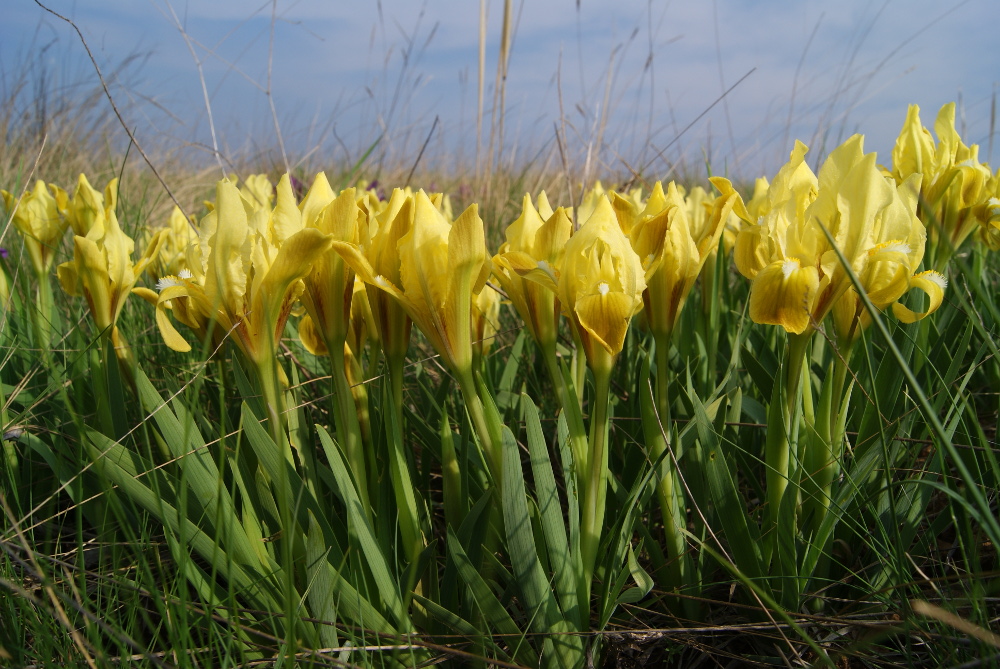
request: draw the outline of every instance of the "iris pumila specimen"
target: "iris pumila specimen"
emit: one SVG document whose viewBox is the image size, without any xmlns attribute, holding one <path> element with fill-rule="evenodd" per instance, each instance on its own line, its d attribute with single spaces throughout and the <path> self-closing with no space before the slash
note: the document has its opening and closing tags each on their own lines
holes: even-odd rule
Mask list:
<svg viewBox="0 0 1000 669">
<path fill-rule="evenodd" d="M 307 349 L 314 353 L 328 353 L 331 363 L 331 374 L 334 387 L 332 395 L 335 423 L 338 440 L 344 449 L 358 485 L 358 492 L 365 510 L 370 509 L 367 471 L 362 433 L 354 398 L 347 376 L 345 351 L 354 291 L 354 272 L 336 252 L 330 251 L 318 256 L 310 270 L 303 278 L 305 289 L 299 297 L 308 314 L 299 324 L 299 334 Z M 287 215 L 293 219 L 297 214 L 306 228 L 320 231 L 331 241 L 358 243 L 362 213 L 357 203 L 355 189 L 347 189 L 336 196 L 323 173 L 318 173 L 302 202 L 301 210 L 289 211 Z"/>
<path fill-rule="evenodd" d="M 712 182 L 721 194 L 713 200 L 701 199 L 695 201 L 695 206 L 709 205 L 693 211 L 678 186 L 671 182 L 665 191 L 658 181 L 647 201 L 639 203 L 613 193 L 612 199 L 619 223 L 643 265 L 646 287 L 642 294 L 645 321 L 655 341 L 657 375 L 654 395 L 655 415 L 645 419 L 646 440 L 653 458 L 663 462 L 658 491 L 663 515 L 670 568 L 665 585 L 672 587 L 690 581 L 684 532 L 687 524 L 683 517 L 684 504 L 672 462 L 665 456 L 671 428 L 671 403 L 669 395 L 669 361 L 672 336 L 683 308 L 694 285 L 706 263 L 716 252 L 727 221 L 735 207 L 743 218 L 747 218 L 741 199 L 727 179 L 713 176 Z"/>
<path fill-rule="evenodd" d="M 785 361 L 775 385 L 766 443 L 767 497 L 772 527 L 779 522 L 783 503 L 794 505 L 794 496 L 785 502 L 786 489 L 791 485 L 796 492 L 801 474 L 793 465 L 792 453 L 797 447 L 803 364 L 810 337 L 836 306 L 838 312 L 848 311 L 860 318 L 858 310 L 849 306 L 853 284 L 844 263 L 849 266 L 876 307 L 893 305 L 894 313 L 904 322 L 920 316 L 896 302 L 913 287 L 929 294 L 932 310 L 939 306 L 944 279 L 935 273 L 915 273 L 923 253 L 924 233 L 916 212 L 920 175 L 915 175 L 898 185 L 879 171 L 874 153 L 863 153 L 863 136 L 854 135 L 830 154 L 816 177 L 805 162 L 806 146 L 797 142 L 789 162 L 782 167 L 766 191 L 766 199 L 753 207 L 759 214 L 758 221 L 746 221 L 736 240 L 734 259 L 740 272 L 752 281 L 748 314 L 757 323 L 780 325 L 788 334 Z M 843 445 L 831 434 L 820 452 L 805 453 L 805 460 L 832 471 Z M 837 415 L 830 415 L 826 429 L 837 420 Z M 829 400 L 842 407 L 841 397 Z"/>
<path fill-rule="evenodd" d="M 911 105 L 892 154 L 893 166 L 890 174 L 899 185 L 915 174 L 923 175 L 920 185 L 917 215 L 927 228 L 929 261 L 933 269 L 943 272 L 955 252 L 959 250 L 973 232 L 982 226 L 986 240 L 990 241 L 991 199 L 1000 195 L 998 181 L 987 166 L 979 161 L 977 144 L 965 145 L 955 127 L 955 103 L 948 103 L 940 109 L 934 124 L 937 143 L 920 121 L 918 105 Z"/>
<path fill-rule="evenodd" d="M 585 448 L 576 440 L 572 440 L 576 482 L 581 500 L 579 585 L 580 601 L 589 603 L 589 594 L 603 528 L 608 480 L 608 435 L 610 424 L 610 385 L 613 369 L 622 350 L 631 319 L 642 307 L 642 295 L 646 285 L 642 263 L 621 228 L 608 198 L 602 194 L 594 202 L 593 213 L 566 244 L 557 272 L 545 259 L 537 258 L 532 264 L 529 254 L 506 254 L 505 262 L 520 274 L 553 290 L 583 349 L 594 380 L 588 440 Z M 550 224 L 557 220 L 555 213 L 549 220 Z"/>
<path fill-rule="evenodd" d="M 374 295 L 380 291 L 389 296 L 423 333 L 457 380 L 484 453 L 485 459 L 495 481 L 499 481 L 501 472 L 500 432 L 498 421 L 489 420 L 476 386 L 472 337 L 472 302 L 485 287 L 491 270 L 490 258 L 486 250 L 483 224 L 476 205 L 471 206 L 451 224 L 422 190 L 412 196 L 411 204 L 403 203 L 394 221 L 405 222 L 399 218 L 413 215 L 408 230 L 398 229 L 376 245 L 374 238 L 366 250 L 355 244 L 335 242 L 334 247 L 371 288 L 369 295 L 376 320 L 382 317 L 382 310 Z M 398 284 L 391 275 L 396 267 L 385 259 L 394 255 L 387 245 L 398 232 L 404 233 L 396 239 L 395 254 L 398 258 Z M 376 269 L 378 265 L 385 267 L 390 276 Z M 412 205 L 412 215 L 403 210 Z"/>
<path fill-rule="evenodd" d="M 550 380 L 557 392 L 560 404 L 567 415 L 567 422 L 575 452 L 583 453 L 587 446 L 587 436 L 580 417 L 579 401 L 575 392 L 571 393 L 564 380 L 557 356 L 557 345 L 561 307 L 557 292 L 557 283 L 566 245 L 573 231 L 573 224 L 566 210 L 562 208 L 552 210 L 543 191 L 539 197 L 538 210 L 533 204 L 530 195 L 524 195 L 521 214 L 505 230 L 506 239 L 493 259 L 494 276 L 538 348 Z"/>
<path fill-rule="evenodd" d="M 213 326 L 231 338 L 258 378 L 265 401 L 271 433 L 278 445 L 285 440 L 283 433 L 282 373 L 278 361 L 278 344 L 293 305 L 304 289 L 302 281 L 322 254 L 329 251 L 333 239 L 316 228 L 304 228 L 287 177 L 283 177 L 277 187 L 277 205 L 273 211 L 266 207 L 256 207 L 244 198 L 234 184 L 225 180 L 217 183 L 215 208 L 201 221 L 199 234 L 202 267 L 199 275 L 173 277 L 160 283 L 161 290 L 157 304 L 157 323 L 166 344 L 177 351 L 189 351 L 191 347 L 175 328 L 167 315 L 168 307 L 174 301 L 186 300 L 185 308 L 188 318 L 202 325 L 203 332 Z"/>
<path fill-rule="evenodd" d="M 87 228 L 85 235 L 75 234 L 74 239 L 74 259 L 58 266 L 58 277 L 63 288 L 69 295 L 85 297 L 92 317 L 99 331 L 110 342 L 123 369 L 130 376 L 135 363 L 131 349 L 116 325 L 127 298 L 147 266 L 157 255 L 164 236 L 160 233 L 154 234 L 143 257 L 133 264 L 134 241 L 121 230 L 114 210 L 110 207 L 97 214 L 89 209 L 85 220 L 74 226 L 74 230 Z"/>
<path fill-rule="evenodd" d="M 8 215 L 23 239 L 28 253 L 35 282 L 37 303 L 34 313 L 34 327 L 35 345 L 46 355 L 50 346 L 53 297 L 50 278 L 51 267 L 63 235 L 69 223 L 66 216 L 59 209 L 56 198 L 43 181 L 38 180 L 33 188 L 18 198 L 4 190 L 0 192 L 3 198 Z M 65 193 L 55 187 L 51 188 L 65 201 Z"/>
</svg>

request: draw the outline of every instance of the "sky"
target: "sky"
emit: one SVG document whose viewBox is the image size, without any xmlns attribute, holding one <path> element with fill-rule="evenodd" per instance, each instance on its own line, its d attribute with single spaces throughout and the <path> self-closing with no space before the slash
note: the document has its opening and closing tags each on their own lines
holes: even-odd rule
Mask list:
<svg viewBox="0 0 1000 669">
<path fill-rule="evenodd" d="M 886 165 L 909 104 L 919 104 L 924 125 L 931 126 L 942 104 L 959 103 L 958 129 L 967 143 L 979 143 L 981 159 L 992 160 L 991 120 L 1000 66 L 996 0 L 945 1 L 797 0 L 614 0 L 513 0 L 513 30 L 502 113 L 494 106 L 504 2 L 488 1 L 483 136 L 477 140 L 480 3 L 469 0 L 298 0 L 211 0 L 41 0 L 47 7 L 73 20 L 87 42 L 140 142 L 191 147 L 188 155 L 211 163 L 215 145 L 223 157 L 285 155 L 290 166 L 352 164 L 374 145 L 369 161 L 411 165 L 426 142 L 423 163 L 451 171 L 468 169 L 494 145 L 502 145 L 493 158 L 517 166 L 557 167 L 564 157 L 594 177 L 638 171 L 656 178 L 678 178 L 710 170 L 744 178 L 774 174 L 799 138 L 819 157 L 855 132 L 866 134 L 865 150 L 875 150 Z M 77 33 L 32 0 L 4 0 L 4 20 L 0 24 L 0 100 L 9 100 L 15 84 L 26 79 L 69 91 L 98 85 Z"/>
</svg>

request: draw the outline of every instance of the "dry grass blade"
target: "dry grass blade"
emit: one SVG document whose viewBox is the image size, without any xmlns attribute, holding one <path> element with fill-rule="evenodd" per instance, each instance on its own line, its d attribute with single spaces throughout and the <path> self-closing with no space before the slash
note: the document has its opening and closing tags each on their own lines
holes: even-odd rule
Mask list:
<svg viewBox="0 0 1000 669">
<path fill-rule="evenodd" d="M 923 600 L 913 600 L 910 605 L 915 613 L 935 619 L 986 644 L 1000 648 L 1000 636 L 934 604 Z"/>
<path fill-rule="evenodd" d="M 167 0 L 166 5 L 174 25 L 181 34 L 191 55 L 198 73 L 199 81 L 205 106 L 212 143 L 213 154 L 223 176 L 225 176 L 225 168 L 222 161 L 211 102 L 204 73 L 203 64 L 196 51 L 190 37 L 184 28 L 171 3 Z"/>
<path fill-rule="evenodd" d="M 72 20 L 56 12 L 40 2 L 39 0 L 35 0 L 36 4 L 45 11 L 70 25 L 79 37 L 100 81 L 106 97 L 121 125 L 127 134 L 132 144 L 136 147 L 153 174 L 163 187 L 168 196 L 180 210 L 188 216 L 185 209 L 177 199 L 168 185 L 159 173 L 153 163 L 137 140 L 133 132 L 125 121 L 109 90 L 107 83 L 95 58 L 87 42 L 79 28 Z"/>
</svg>

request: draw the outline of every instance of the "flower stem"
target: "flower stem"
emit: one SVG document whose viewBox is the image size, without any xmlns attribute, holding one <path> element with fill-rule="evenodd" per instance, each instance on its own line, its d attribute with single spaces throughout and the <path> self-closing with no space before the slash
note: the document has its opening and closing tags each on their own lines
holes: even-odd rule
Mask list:
<svg viewBox="0 0 1000 669">
<path fill-rule="evenodd" d="M 797 410 L 800 403 L 802 370 L 807 346 L 810 340 L 812 331 L 802 334 L 788 334 L 785 361 L 779 373 L 781 377 L 778 381 L 781 385 L 781 425 L 768 425 L 765 457 L 768 501 L 772 527 L 777 525 L 781 503 L 791 478 L 791 454 L 796 447 L 797 437 Z"/>
<path fill-rule="evenodd" d="M 368 488 L 368 470 L 365 460 L 365 454 L 354 396 L 347 378 L 344 351 L 344 340 L 326 342 L 331 361 L 333 388 L 333 404 L 336 432 L 340 443 L 344 451 L 356 483 L 358 495 L 366 514 L 371 518 L 372 514 Z"/>
<path fill-rule="evenodd" d="M 36 273 L 35 280 L 37 291 L 37 302 L 34 314 L 34 325 L 35 344 L 39 350 L 40 354 L 44 359 L 48 359 L 51 354 L 51 339 L 53 303 L 53 293 L 49 275 L 45 272 Z"/>
<path fill-rule="evenodd" d="M 683 530 L 686 526 L 683 504 L 679 502 L 680 489 L 676 484 L 677 471 L 674 458 L 664 455 L 668 450 L 672 433 L 671 406 L 669 395 L 669 375 L 668 371 L 670 334 L 656 336 L 656 391 L 654 399 L 657 415 L 653 417 L 652 424 L 646 437 L 654 461 L 661 462 L 657 492 L 660 505 L 666 543 L 667 570 L 664 585 L 669 589 L 675 590 L 681 587 L 690 586 L 693 574 Z M 683 607 L 686 613 L 695 606 L 693 600 L 685 599 Z"/>
<path fill-rule="evenodd" d="M 462 372 L 455 371 L 470 419 L 479 439 L 487 465 L 490 469 L 494 484 L 499 490 L 502 480 L 502 455 L 500 448 L 502 441 L 502 437 L 491 425 L 494 421 L 488 421 L 484 404 L 478 393 L 473 373 L 471 368 Z"/>
<path fill-rule="evenodd" d="M 296 604 L 298 597 L 295 586 L 294 559 L 293 543 L 295 532 L 289 468 L 294 466 L 291 445 L 285 430 L 284 397 L 279 374 L 275 342 L 267 342 L 270 344 L 258 359 L 252 361 L 258 376 L 268 421 L 268 430 L 272 439 L 281 452 L 281 464 L 276 472 L 266 472 L 275 481 L 281 531 L 280 550 L 282 557 L 282 568 L 285 608 L 285 639 L 289 656 L 293 656 L 296 651 L 297 643 L 295 628 L 298 608 Z"/>
<path fill-rule="evenodd" d="M 542 356 L 551 382 L 556 391 L 558 400 L 565 416 L 569 432 L 571 448 L 575 461 L 580 463 L 579 467 L 586 470 L 588 454 L 588 439 L 579 406 L 579 400 L 575 393 L 571 394 L 558 363 L 555 350 L 555 342 L 550 346 L 542 347 Z"/>
<path fill-rule="evenodd" d="M 578 477 L 583 476 L 584 480 L 578 483 L 578 489 L 582 490 L 581 536 L 582 580 L 578 587 L 581 610 L 589 612 L 591 587 L 604 523 L 608 468 L 608 443 L 611 370 L 613 366 L 613 359 L 610 365 L 593 366 L 595 384 L 594 401 L 590 425 L 588 467 L 586 471 L 578 470 Z"/>
</svg>

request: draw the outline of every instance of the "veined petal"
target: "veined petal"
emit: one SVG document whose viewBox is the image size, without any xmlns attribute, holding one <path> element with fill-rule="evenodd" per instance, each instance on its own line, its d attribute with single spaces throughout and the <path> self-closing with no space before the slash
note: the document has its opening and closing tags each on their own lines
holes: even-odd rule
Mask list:
<svg viewBox="0 0 1000 669">
<path fill-rule="evenodd" d="M 580 297 L 575 304 L 574 312 L 582 328 L 610 354 L 614 356 L 620 353 L 623 347 L 630 319 L 637 309 L 636 298 L 621 292 L 611 292 L 605 283 L 601 283 L 596 293 Z M 605 286 L 606 292 L 601 291 L 600 286 Z"/>
<path fill-rule="evenodd" d="M 109 278 L 107 258 L 98 245 L 93 240 L 75 235 L 74 240 L 75 251 L 74 256 L 77 267 L 77 273 L 91 309 L 91 313 L 98 327 L 102 331 L 112 325 L 115 317 L 111 282 Z"/>
<path fill-rule="evenodd" d="M 230 181 L 221 181 L 217 184 L 216 209 L 206 217 L 203 226 L 209 228 L 202 234 L 202 240 L 208 248 L 202 248 L 208 259 L 205 281 L 205 291 L 208 298 L 234 318 L 243 312 L 243 300 L 247 287 L 247 273 L 244 258 L 244 250 L 249 232 L 248 221 L 241 194 Z M 249 257 L 245 262 L 249 266 Z M 212 235 L 206 239 L 207 233 Z"/>
<path fill-rule="evenodd" d="M 612 191 L 609 195 L 609 200 L 614 211 L 620 227 L 625 235 L 629 236 L 633 226 L 639 219 L 640 213 L 640 209 L 635 201 L 616 192 Z"/>
<path fill-rule="evenodd" d="M 761 270 L 770 263 L 773 252 L 774 244 L 769 236 L 768 231 L 762 223 L 763 216 L 759 222 L 745 223 L 736 235 L 733 256 L 734 263 L 741 274 L 748 279 L 754 279 Z"/>
<path fill-rule="evenodd" d="M 535 247 L 536 236 L 544 221 L 533 205 L 530 194 L 525 194 L 523 198 L 521 215 L 506 228 L 505 233 L 507 250 L 526 253 L 530 255 L 536 255 Z"/>
<path fill-rule="evenodd" d="M 383 277 L 381 283 L 377 281 L 376 277 L 380 276 L 369 262 L 368 259 L 357 244 L 350 243 L 334 240 L 331 245 L 331 249 L 339 254 L 355 273 L 359 279 L 369 284 L 378 285 L 386 284 L 395 287 L 392 283 Z"/>
<path fill-rule="evenodd" d="M 337 196 L 330 185 L 324 172 L 319 172 L 315 176 L 312 184 L 299 205 L 302 224 L 306 227 L 319 227 L 316 222 L 321 213 Z M 355 193 L 354 189 L 350 189 L 352 199 Z"/>
<path fill-rule="evenodd" d="M 455 268 L 449 266 L 449 235 L 451 227 L 422 190 L 414 196 L 414 219 L 409 231 L 399 241 L 400 277 L 403 291 L 412 301 L 424 303 L 432 317 L 438 309 L 452 298 L 452 276 Z"/>
<path fill-rule="evenodd" d="M 272 203 L 274 199 L 274 186 L 269 180 L 266 175 L 260 174 L 253 174 L 246 177 L 240 191 L 246 201 L 255 209 L 271 209 Z"/>
<path fill-rule="evenodd" d="M 459 285 L 464 285 L 464 274 L 468 273 L 471 280 L 472 293 L 477 294 L 482 290 L 491 272 L 490 256 L 486 250 L 484 224 L 478 213 L 478 206 L 473 204 L 462 213 L 452 225 L 448 237 L 448 271 L 455 273 Z"/>
<path fill-rule="evenodd" d="M 860 315 L 858 295 L 852 286 L 846 290 L 834 303 L 830 311 L 835 331 L 842 342 L 848 343 L 854 340 L 861 330 L 859 320 Z"/>
<path fill-rule="evenodd" d="M 278 246 L 294 234 L 303 229 L 304 225 L 303 216 L 298 207 L 294 192 L 291 185 L 289 176 L 286 172 L 281 178 L 276 188 L 277 201 L 271 216 L 271 231 L 274 238 L 269 241 Z"/>
<path fill-rule="evenodd" d="M 71 260 L 57 265 L 57 273 L 58 279 L 64 291 L 70 296 L 77 297 L 81 296 L 79 281 L 75 260 Z"/>
<path fill-rule="evenodd" d="M 105 217 L 105 228 L 102 235 L 97 238 L 106 258 L 107 275 L 110 280 L 114 290 L 130 290 L 137 279 L 133 270 L 132 255 L 134 248 L 134 241 L 121 230 L 116 215 L 112 210 L 107 210 Z M 95 226 L 92 232 L 99 232 L 99 228 Z"/>
<path fill-rule="evenodd" d="M 814 266 L 802 267 L 798 259 L 790 258 L 771 263 L 758 273 L 752 284 L 749 308 L 751 318 L 755 323 L 781 325 L 788 332 L 800 334 L 810 327 L 812 306 L 819 286 L 818 272 Z"/>
<path fill-rule="evenodd" d="M 573 229 L 573 224 L 565 208 L 559 207 L 547 218 L 535 236 L 534 255 L 540 260 L 546 261 L 554 267 L 558 267 L 561 261 L 565 247 L 571 237 Z"/>
<path fill-rule="evenodd" d="M 558 292 L 558 275 L 555 269 L 544 260 L 539 261 L 525 253 L 509 252 L 495 257 L 494 261 L 499 265 L 507 269 L 516 275 L 543 285 L 554 293 Z"/>
<path fill-rule="evenodd" d="M 318 331 L 312 318 L 307 314 L 299 321 L 298 328 L 298 332 L 300 340 L 308 352 L 314 355 L 321 356 L 328 355 L 328 351 L 323 338 Z"/>
<path fill-rule="evenodd" d="M 159 294 L 155 291 L 145 287 L 138 286 L 133 288 L 131 291 L 132 294 L 136 295 L 151 305 L 155 306 L 159 300 Z"/>
<path fill-rule="evenodd" d="M 316 258 L 330 249 L 333 240 L 327 235 L 313 228 L 308 228 L 299 231 L 287 239 L 280 247 L 274 262 L 268 270 L 260 288 L 261 296 L 254 296 L 254 302 L 265 306 L 265 310 L 262 316 L 271 319 L 280 318 L 283 302 L 291 285 L 308 274 Z M 282 325 L 275 322 L 268 325 Z"/>
<path fill-rule="evenodd" d="M 75 234 L 85 237 L 96 221 L 103 217 L 105 208 L 104 197 L 91 186 L 85 175 L 81 173 L 78 179 L 77 185 L 67 213 L 67 218 Z M 115 179 L 107 186 L 117 185 L 117 179 Z M 114 210 L 113 204 L 109 209 Z"/>
<path fill-rule="evenodd" d="M 912 174 L 930 174 L 933 170 L 933 161 L 935 149 L 933 139 L 929 131 L 923 127 L 919 117 L 919 105 L 909 105 L 907 116 L 892 153 L 893 171 L 898 180 Z"/>
</svg>

